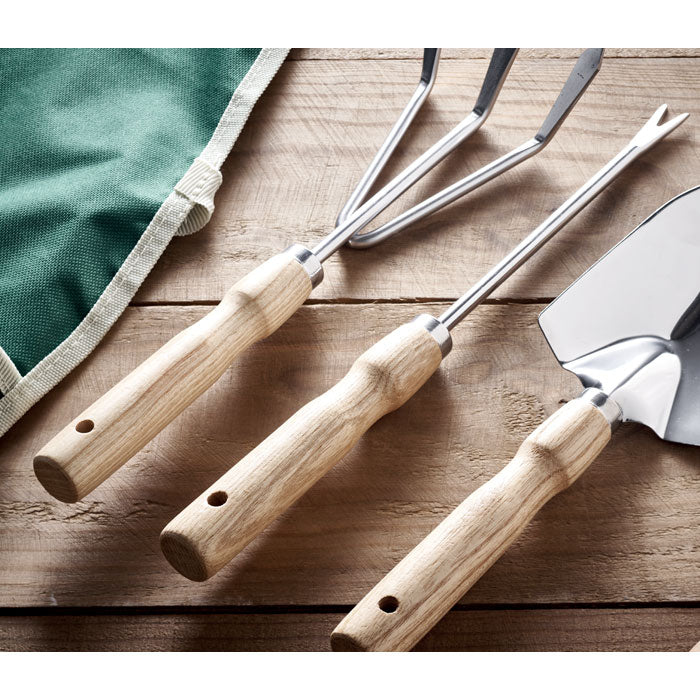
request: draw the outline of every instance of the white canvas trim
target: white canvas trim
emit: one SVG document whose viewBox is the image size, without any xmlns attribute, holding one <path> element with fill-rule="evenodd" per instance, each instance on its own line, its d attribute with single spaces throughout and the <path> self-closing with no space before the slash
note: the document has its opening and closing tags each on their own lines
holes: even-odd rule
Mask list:
<svg viewBox="0 0 700 700">
<path fill-rule="evenodd" d="M 122 313 L 174 235 L 191 233 L 206 224 L 214 210 L 213 197 L 221 182 L 219 170 L 234 144 L 255 103 L 276 73 L 290 49 L 264 48 L 234 92 L 207 146 L 163 203 L 136 245 L 95 304 L 75 330 L 65 340 L 23 377 L 18 379 L 20 373 L 0 347 L 0 383 L 7 380 L 9 389 L 0 400 L 0 436 L 4 434 L 22 415 L 89 355 Z"/>
</svg>

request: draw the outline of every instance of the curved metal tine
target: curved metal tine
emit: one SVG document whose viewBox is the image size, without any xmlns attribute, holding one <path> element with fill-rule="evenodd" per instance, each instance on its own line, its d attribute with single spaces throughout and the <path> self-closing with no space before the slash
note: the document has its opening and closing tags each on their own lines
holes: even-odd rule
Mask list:
<svg viewBox="0 0 700 700">
<path fill-rule="evenodd" d="M 382 226 L 369 232 L 355 234 L 348 243 L 352 248 L 366 248 L 371 247 L 392 236 L 410 225 L 444 207 L 539 152 L 548 144 L 598 72 L 601 64 L 603 49 L 587 49 L 579 58 L 557 99 L 536 135 L 505 155 L 493 161 L 466 177 L 414 206 Z"/>
<path fill-rule="evenodd" d="M 400 141 L 433 88 L 437 75 L 441 50 L 437 48 L 424 48 L 422 68 L 419 83 L 409 101 L 359 181 L 356 187 L 346 202 L 336 220 L 336 226 L 344 223 L 363 201 Z"/>
<path fill-rule="evenodd" d="M 481 91 L 473 110 L 454 128 L 357 209 L 344 223 L 337 227 L 311 250 L 321 263 L 348 241 L 350 237 L 362 229 L 372 220 L 439 162 L 480 127 L 489 115 L 515 57 L 518 49 L 496 49 L 493 53 Z"/>
<path fill-rule="evenodd" d="M 683 113 L 668 121 L 662 124 L 660 123 L 662 118 L 666 116 L 668 109 L 667 105 L 663 103 L 655 112 L 630 143 L 631 146 L 644 152 L 650 148 L 680 125 L 684 121 L 688 118 L 689 113 Z"/>
</svg>

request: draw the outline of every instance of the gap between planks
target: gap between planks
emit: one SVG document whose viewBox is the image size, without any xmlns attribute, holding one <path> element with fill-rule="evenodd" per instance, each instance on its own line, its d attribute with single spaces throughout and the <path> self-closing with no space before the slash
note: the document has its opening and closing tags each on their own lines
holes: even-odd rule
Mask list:
<svg viewBox="0 0 700 700">
<path fill-rule="evenodd" d="M 329 634 L 341 618 L 343 613 L 308 615 L 299 613 L 281 616 L 269 615 L 115 615 L 78 617 L 67 614 L 52 616 L 20 616 L 5 618 L 0 624 L 0 650 L 141 651 L 330 651 Z M 698 612 L 685 609 L 607 610 L 596 609 L 576 612 L 564 610 L 533 611 L 451 612 L 417 645 L 416 651 L 688 651 L 698 640 Z"/>
<path fill-rule="evenodd" d="M 296 48 L 291 50 L 287 60 L 294 61 L 339 61 L 390 60 L 414 60 L 420 57 L 421 48 L 373 48 L 369 49 L 357 48 L 319 48 L 307 49 Z M 605 55 L 605 59 L 666 59 L 691 58 L 700 56 L 700 49 L 696 48 L 607 48 Z M 569 59 L 579 55 L 585 48 L 520 48 L 520 58 L 537 59 Z M 440 60 L 488 60 L 491 55 L 491 49 L 481 48 L 445 48 Z"/>
<path fill-rule="evenodd" d="M 57 616 L 68 615 L 72 616 L 131 615 L 138 616 L 159 615 L 296 615 L 348 614 L 353 608 L 353 604 L 320 604 L 318 605 L 187 605 L 83 606 L 44 607 L 40 606 L 6 607 L 0 608 L 0 618 L 18 616 Z M 569 611 L 604 610 L 614 611 L 633 610 L 654 610 L 671 609 L 700 610 L 700 600 L 695 601 L 593 602 L 565 603 L 530 603 L 458 604 L 452 607 L 449 613 L 464 612 L 548 611 L 563 610 Z"/>
<path fill-rule="evenodd" d="M 419 298 L 409 297 L 401 297 L 397 298 L 383 298 L 369 301 L 365 298 L 317 298 L 307 299 L 303 306 L 343 305 L 354 306 L 376 306 L 382 304 L 396 304 L 400 305 L 421 304 L 442 304 L 449 305 L 456 301 L 455 297 L 446 298 L 434 297 Z M 209 306 L 217 306 L 221 300 L 209 299 L 202 300 L 160 300 L 133 301 L 128 305 L 136 308 L 147 307 Z M 498 297 L 485 299 L 479 305 L 538 305 L 551 303 L 555 297 L 527 298 Z"/>
</svg>

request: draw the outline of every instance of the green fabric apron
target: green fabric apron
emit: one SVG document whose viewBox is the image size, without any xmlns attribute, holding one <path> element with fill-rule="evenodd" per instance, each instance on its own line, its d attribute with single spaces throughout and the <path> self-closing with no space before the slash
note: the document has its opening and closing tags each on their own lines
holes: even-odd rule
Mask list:
<svg viewBox="0 0 700 700">
<path fill-rule="evenodd" d="M 201 228 L 212 216 L 214 195 L 221 182 L 220 168 L 256 101 L 284 59 L 287 49 L 57 49 L 23 50 L 0 50 L 0 121 L 3 130 L 0 157 L 0 435 L 91 352 L 125 308 L 173 235 L 189 234 Z"/>
</svg>

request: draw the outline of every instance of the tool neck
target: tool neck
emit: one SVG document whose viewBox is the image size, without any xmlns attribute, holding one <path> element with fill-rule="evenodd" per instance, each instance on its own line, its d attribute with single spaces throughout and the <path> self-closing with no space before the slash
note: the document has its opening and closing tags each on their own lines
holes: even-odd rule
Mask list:
<svg viewBox="0 0 700 700">
<path fill-rule="evenodd" d="M 597 407 L 607 420 L 612 433 L 618 428 L 623 419 L 623 415 L 621 407 L 609 396 L 604 392 L 596 388 L 588 387 L 582 392 L 581 397 Z"/>
</svg>

